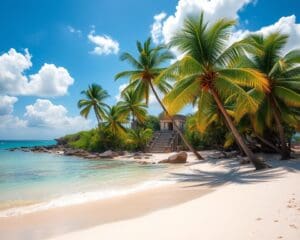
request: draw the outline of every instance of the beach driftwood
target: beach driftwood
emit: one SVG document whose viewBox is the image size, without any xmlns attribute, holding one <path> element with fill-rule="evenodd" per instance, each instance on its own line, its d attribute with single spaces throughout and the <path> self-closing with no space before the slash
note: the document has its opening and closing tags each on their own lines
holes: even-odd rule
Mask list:
<svg viewBox="0 0 300 240">
<path fill-rule="evenodd" d="M 174 154 L 169 157 L 168 158 L 168 159 L 163 160 L 158 163 L 171 163 L 175 164 L 180 163 L 186 163 L 187 159 L 187 153 L 183 151 L 181 151 L 181 152 Z"/>
</svg>

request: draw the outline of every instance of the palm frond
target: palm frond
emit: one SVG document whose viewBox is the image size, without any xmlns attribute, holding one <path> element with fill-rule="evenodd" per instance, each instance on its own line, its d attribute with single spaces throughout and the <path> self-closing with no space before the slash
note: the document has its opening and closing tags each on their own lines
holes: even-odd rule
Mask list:
<svg viewBox="0 0 300 240">
<path fill-rule="evenodd" d="M 274 91 L 275 95 L 289 106 L 300 107 L 300 94 L 299 94 L 292 90 L 284 87 L 282 86 L 275 86 Z"/>
</svg>

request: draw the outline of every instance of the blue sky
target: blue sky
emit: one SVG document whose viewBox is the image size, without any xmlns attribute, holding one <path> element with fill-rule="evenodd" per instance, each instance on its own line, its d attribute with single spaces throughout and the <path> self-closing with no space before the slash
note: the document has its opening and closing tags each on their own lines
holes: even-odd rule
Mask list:
<svg viewBox="0 0 300 240">
<path fill-rule="evenodd" d="M 238 38 L 250 32 L 259 31 L 266 33 L 278 28 L 292 35 L 288 48 L 295 48 L 300 41 L 300 2 L 296 0 L 277 1 L 257 0 L 213 0 L 209 2 L 205 0 L 162 0 L 158 1 L 140 0 L 105 0 L 73 1 L 62 0 L 58 1 L 50 0 L 39 1 L 35 0 L 3 0 L 0 4 L 1 13 L 0 20 L 0 139 L 26 138 L 31 139 L 53 138 L 66 133 L 86 128 L 92 127 L 94 123 L 94 117 L 89 122 L 80 119 L 76 104 L 80 97 L 80 92 L 93 82 L 100 84 L 107 90 L 111 96 L 107 103 L 114 104 L 119 91 L 119 86 L 126 83 L 125 79 L 115 83 L 113 79 L 117 72 L 127 69 L 129 66 L 119 60 L 119 54 L 124 51 L 135 53 L 135 40 L 144 40 L 151 35 L 151 30 L 155 22 L 157 41 L 166 42 L 173 30 L 178 28 L 183 15 L 194 14 L 202 10 L 209 13 L 208 19 L 213 20 L 224 16 L 238 19 L 238 24 L 235 30 L 235 37 Z M 160 111 L 155 102 L 150 107 L 150 112 L 156 113 Z M 12 91 L 10 84 L 11 78 L 15 79 L 13 85 L 21 90 Z M 104 45 L 97 45 L 97 41 L 106 36 L 106 41 Z M 153 17 L 162 13 L 156 21 Z M 27 86 L 22 86 L 22 82 L 27 81 Z"/>
</svg>

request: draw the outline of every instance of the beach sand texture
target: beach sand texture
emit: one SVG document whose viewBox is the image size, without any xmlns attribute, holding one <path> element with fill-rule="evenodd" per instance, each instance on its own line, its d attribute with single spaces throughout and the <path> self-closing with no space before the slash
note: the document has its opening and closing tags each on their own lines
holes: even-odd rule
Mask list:
<svg viewBox="0 0 300 240">
<path fill-rule="evenodd" d="M 274 168 L 264 171 L 253 171 L 252 165 L 241 165 L 235 160 L 226 159 L 222 160 L 212 159 L 204 161 L 196 161 L 189 156 L 189 163 L 171 172 L 170 179 L 177 178 L 178 183 L 114 198 L 80 205 L 60 208 L 13 217 L 0 220 L 1 239 L 45 239 L 60 240 L 99 239 L 103 240 L 110 239 L 176 239 L 226 239 L 230 240 L 251 239 L 300 239 L 300 160 L 282 161 L 275 160 L 277 156 L 267 155 Z"/>
<path fill-rule="evenodd" d="M 103 240 L 110 239 L 150 239 L 171 239 L 176 240 L 191 239 L 226 239 L 230 240 L 253 239 L 286 239 L 293 240 L 300 239 L 300 172 L 300 160 L 283 162 L 272 161 L 274 168 L 267 171 L 254 172 L 247 167 L 242 166 L 237 172 L 231 168 L 226 170 L 227 165 L 206 163 L 193 166 L 194 172 L 183 177 L 190 181 L 190 186 L 200 185 L 217 186 L 216 190 L 191 201 L 170 208 L 157 211 L 147 215 L 133 219 L 106 224 L 54 238 L 56 240 L 99 239 Z"/>
</svg>

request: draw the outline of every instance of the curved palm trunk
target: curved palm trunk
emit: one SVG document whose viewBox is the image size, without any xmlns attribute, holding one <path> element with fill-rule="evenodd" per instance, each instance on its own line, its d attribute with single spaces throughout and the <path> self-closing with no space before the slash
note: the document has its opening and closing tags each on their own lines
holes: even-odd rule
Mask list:
<svg viewBox="0 0 300 240">
<path fill-rule="evenodd" d="M 178 133 L 185 144 L 189 149 L 191 151 L 192 151 L 199 160 L 203 159 L 203 158 L 189 143 L 181 131 L 176 124 L 173 117 L 171 116 L 162 102 L 159 97 L 150 79 L 150 86 L 157 100 L 161 106 L 163 110 L 166 114 L 172 121 L 174 128 L 176 131 Z"/>
<path fill-rule="evenodd" d="M 281 122 L 280 115 L 280 114 L 273 98 L 271 97 L 270 99 L 271 105 L 273 109 L 274 117 L 277 129 L 279 134 L 281 149 L 281 159 L 284 160 L 290 159 L 290 152 L 287 146 L 287 141 L 286 141 L 284 129 Z"/>
<path fill-rule="evenodd" d="M 234 125 L 228 114 L 223 105 L 221 101 L 217 92 L 213 89 L 211 89 L 211 93 L 216 103 L 224 118 L 227 123 L 228 128 L 230 129 L 235 138 L 235 139 L 242 149 L 249 159 L 253 164 L 255 166 L 256 170 L 264 169 L 269 167 L 268 165 L 256 158 L 252 151 L 251 151 L 245 143 L 240 134 Z"/>
<path fill-rule="evenodd" d="M 96 107 L 94 107 L 93 106 L 94 110 L 98 124 L 98 128 L 100 126 L 101 120 L 97 113 Z"/>
</svg>

